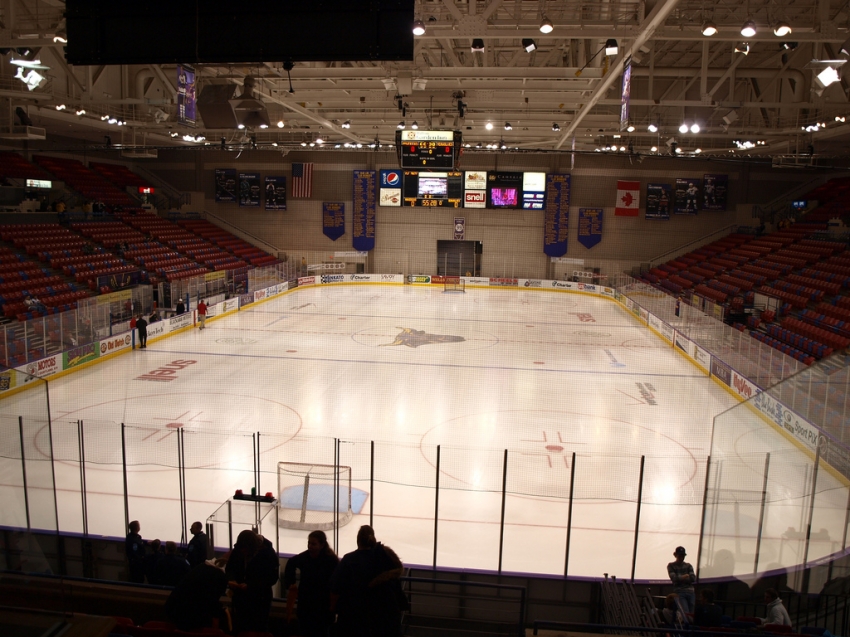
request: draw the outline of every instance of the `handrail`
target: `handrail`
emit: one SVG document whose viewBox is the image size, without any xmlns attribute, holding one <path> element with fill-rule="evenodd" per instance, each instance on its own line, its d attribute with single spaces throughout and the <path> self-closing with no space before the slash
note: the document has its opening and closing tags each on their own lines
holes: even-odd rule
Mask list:
<svg viewBox="0 0 850 637">
<path fill-rule="evenodd" d="M 204 214 L 209 218 L 210 217 L 214 218 L 219 222 L 227 226 L 230 231 L 239 236 L 240 234 L 245 236 L 239 238 L 250 237 L 256 246 L 258 243 L 263 245 L 259 247 L 264 246 L 272 250 L 266 250 L 273 252 L 277 257 L 281 251 L 279 248 L 248 232 L 234 225 L 217 215 L 204 210 Z"/>
<path fill-rule="evenodd" d="M 713 241 L 716 236 L 728 234 L 739 226 L 736 224 L 730 224 L 709 234 L 697 239 L 691 241 L 683 245 L 668 251 L 660 255 L 649 260 L 649 264 L 650 268 L 654 267 L 656 263 L 662 263 L 682 254 L 688 252 L 695 246 L 704 245 Z"/>
<path fill-rule="evenodd" d="M 149 171 L 142 166 L 136 164 L 133 170 L 155 184 L 155 186 L 165 192 L 159 194 L 163 194 L 170 200 L 175 200 L 181 204 L 189 203 L 187 195 L 167 182 L 159 176 Z"/>
<path fill-rule="evenodd" d="M 756 214 L 763 212 L 767 215 L 773 216 L 777 213 L 782 211 L 782 208 L 787 208 L 788 202 L 796 199 L 799 195 L 825 183 L 831 177 L 822 175 L 812 179 L 809 181 L 781 194 L 773 200 L 762 205 L 756 204 L 753 205 L 753 218 L 765 218 L 760 214 Z"/>
</svg>

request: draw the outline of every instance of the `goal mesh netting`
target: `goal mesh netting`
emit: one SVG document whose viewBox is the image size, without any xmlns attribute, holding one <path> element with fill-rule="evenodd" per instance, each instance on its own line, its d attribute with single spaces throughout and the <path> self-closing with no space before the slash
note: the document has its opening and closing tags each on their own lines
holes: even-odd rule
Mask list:
<svg viewBox="0 0 850 637">
<path fill-rule="evenodd" d="M 352 503 L 351 468 L 347 466 L 340 466 L 304 463 L 280 462 L 278 466 L 278 490 L 280 506 L 280 527 L 307 530 L 326 530 L 347 524 L 353 516 Z"/>
<path fill-rule="evenodd" d="M 444 292 L 465 292 L 465 287 L 463 278 L 457 277 L 450 277 L 446 276 L 444 280 Z"/>
</svg>

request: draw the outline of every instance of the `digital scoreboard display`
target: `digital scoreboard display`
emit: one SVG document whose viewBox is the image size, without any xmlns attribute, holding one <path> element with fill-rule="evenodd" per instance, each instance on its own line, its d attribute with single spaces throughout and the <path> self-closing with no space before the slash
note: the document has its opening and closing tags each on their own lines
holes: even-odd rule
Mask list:
<svg viewBox="0 0 850 637">
<path fill-rule="evenodd" d="M 414 207 L 449 207 L 458 208 L 462 206 L 464 194 L 462 173 L 453 171 L 425 171 L 405 170 L 403 177 L 403 205 Z"/>
<path fill-rule="evenodd" d="M 454 169 L 461 146 L 461 133 L 457 131 L 435 131 L 404 130 L 396 132 L 396 145 L 401 168 L 426 170 L 431 169 Z"/>
<path fill-rule="evenodd" d="M 539 172 L 487 172 L 486 208 L 501 209 L 516 209 L 543 210 L 545 206 L 545 173 Z"/>
</svg>

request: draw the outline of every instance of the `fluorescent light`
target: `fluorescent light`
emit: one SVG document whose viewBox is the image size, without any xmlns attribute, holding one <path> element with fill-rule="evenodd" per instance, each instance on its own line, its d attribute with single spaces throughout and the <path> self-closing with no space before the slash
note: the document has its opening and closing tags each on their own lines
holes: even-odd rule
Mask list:
<svg viewBox="0 0 850 637">
<path fill-rule="evenodd" d="M 418 19 L 414 21 L 412 30 L 413 34 L 419 36 L 424 35 L 425 31 L 425 26 L 422 20 Z"/>
<path fill-rule="evenodd" d="M 715 35 L 718 31 L 716 24 L 712 21 L 707 21 L 703 24 L 701 32 L 705 36 L 711 36 Z"/>
<path fill-rule="evenodd" d="M 611 38 L 606 41 L 605 50 L 605 56 L 614 56 L 618 54 L 619 50 L 618 44 L 616 39 Z"/>
<path fill-rule="evenodd" d="M 824 87 L 829 86 L 829 85 L 839 81 L 840 79 L 839 75 L 836 69 L 831 66 L 827 66 L 827 67 L 817 74 L 817 78 L 821 83 Z"/>
<path fill-rule="evenodd" d="M 41 64 L 41 62 L 38 58 L 31 60 L 22 59 L 18 58 L 13 58 L 12 58 L 9 63 L 20 67 L 45 69 L 50 68 Z"/>
<path fill-rule="evenodd" d="M 751 19 L 747 19 L 741 29 L 741 35 L 745 37 L 751 37 L 755 36 L 757 31 L 755 22 Z"/>
<path fill-rule="evenodd" d="M 539 28 L 540 31 L 545 34 L 551 33 L 554 29 L 553 23 L 548 18 L 544 16 L 544 17 Z"/>
</svg>

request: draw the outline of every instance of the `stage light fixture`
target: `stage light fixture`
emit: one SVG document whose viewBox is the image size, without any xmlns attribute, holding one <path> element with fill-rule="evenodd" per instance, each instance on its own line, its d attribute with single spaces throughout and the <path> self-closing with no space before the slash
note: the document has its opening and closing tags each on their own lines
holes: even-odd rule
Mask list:
<svg viewBox="0 0 850 637">
<path fill-rule="evenodd" d="M 654 133 L 658 132 L 658 128 L 654 123 L 650 123 L 647 128 L 648 131 Z"/>
<path fill-rule="evenodd" d="M 472 52 L 484 52 L 485 48 L 484 40 L 480 38 L 476 38 L 472 40 L 471 49 Z"/>
<path fill-rule="evenodd" d="M 485 125 L 485 129 L 488 130 L 488 131 L 493 129 L 493 125 L 492 122 L 487 122 Z"/>
<path fill-rule="evenodd" d="M 755 22 L 751 19 L 747 19 L 743 25 L 740 32 L 742 36 L 750 38 L 756 35 L 757 30 Z"/>
<path fill-rule="evenodd" d="M 351 124 L 349 120 L 347 120 L 340 126 L 345 129 L 349 129 L 351 126 Z"/>
<path fill-rule="evenodd" d="M 780 37 L 788 35 L 792 32 L 790 25 L 786 22 L 780 19 L 774 26 L 773 31 L 776 36 Z"/>
<path fill-rule="evenodd" d="M 709 37 L 715 35 L 718 31 L 716 24 L 712 21 L 708 21 L 704 22 L 702 26 L 701 31 L 703 35 Z"/>
<path fill-rule="evenodd" d="M 690 132 L 695 134 L 700 132 L 701 129 L 698 123 L 694 122 L 690 127 Z"/>
<path fill-rule="evenodd" d="M 417 130 L 419 127 L 417 122 L 415 120 L 410 127 L 414 130 Z"/>
<path fill-rule="evenodd" d="M 618 44 L 616 39 L 611 38 L 606 41 L 605 50 L 605 56 L 614 56 L 618 54 L 619 50 Z"/>
<path fill-rule="evenodd" d="M 748 42 L 742 42 L 735 45 L 734 52 L 738 53 L 742 53 L 744 55 L 748 55 L 750 48 Z"/>
<path fill-rule="evenodd" d="M 529 38 L 523 38 L 521 42 L 523 47 L 525 51 L 529 53 L 533 52 L 537 48 L 536 44 L 533 39 Z"/>
<path fill-rule="evenodd" d="M 553 123 L 552 126 L 552 130 L 556 132 L 560 131 L 560 127 L 558 123 Z"/>
<path fill-rule="evenodd" d="M 422 20 L 418 19 L 414 21 L 412 31 L 414 35 L 419 36 L 424 35 L 425 31 L 425 26 Z"/>
<path fill-rule="evenodd" d="M 546 34 L 551 33 L 554 29 L 553 23 L 548 18 L 544 16 L 539 28 L 540 32 Z"/>
<path fill-rule="evenodd" d="M 404 121 L 400 121 L 397 125 L 397 129 L 401 130 L 405 128 L 405 123 Z"/>
<path fill-rule="evenodd" d="M 504 126 L 504 129 L 509 131 L 512 130 L 512 125 L 508 122 L 506 122 Z"/>
</svg>

